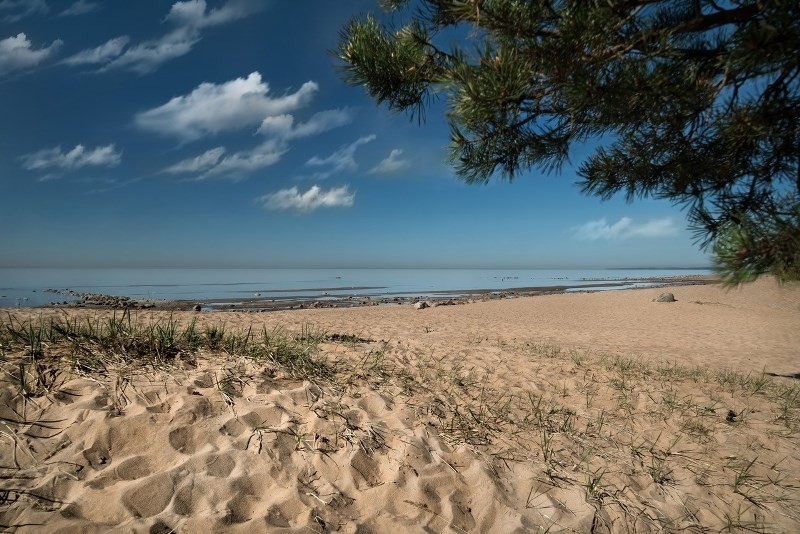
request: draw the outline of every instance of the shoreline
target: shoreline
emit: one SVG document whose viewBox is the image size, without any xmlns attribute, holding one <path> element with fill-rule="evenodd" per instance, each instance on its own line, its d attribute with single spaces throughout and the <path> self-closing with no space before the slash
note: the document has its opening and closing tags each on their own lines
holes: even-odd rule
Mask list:
<svg viewBox="0 0 800 534">
<path fill-rule="evenodd" d="M 582 293 L 611 290 L 616 291 L 677 286 L 717 284 L 720 278 L 710 275 L 678 275 L 665 277 L 631 278 L 610 281 L 590 279 L 582 280 L 580 284 L 511 287 L 502 289 L 485 288 L 420 292 L 414 291 L 400 291 L 370 294 L 348 294 L 344 292 L 371 289 L 386 289 L 378 286 L 358 286 L 318 288 L 303 290 L 283 289 L 271 290 L 271 293 L 286 293 L 286 295 L 263 297 L 258 294 L 248 297 L 159 300 L 139 299 L 122 296 L 79 292 L 69 289 L 47 289 L 46 292 L 81 300 L 54 302 L 34 308 L 99 309 L 147 309 L 173 311 L 203 311 L 207 312 L 246 311 L 254 313 L 316 308 L 347 308 L 369 306 L 414 305 L 419 302 L 424 302 L 426 307 L 435 307 L 445 305 L 460 305 L 489 300 L 572 293 Z M 317 292 L 311 295 L 287 294 L 294 291 L 307 293 Z"/>
</svg>

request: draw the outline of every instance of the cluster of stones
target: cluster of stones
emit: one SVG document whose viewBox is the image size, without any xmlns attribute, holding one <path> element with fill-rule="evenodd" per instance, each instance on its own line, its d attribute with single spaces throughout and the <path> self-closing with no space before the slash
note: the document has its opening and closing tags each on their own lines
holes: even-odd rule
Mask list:
<svg viewBox="0 0 800 534">
<path fill-rule="evenodd" d="M 79 292 L 67 289 L 62 290 L 48 289 L 47 292 L 66 295 L 80 300 L 74 301 L 52 302 L 50 306 L 69 307 L 104 307 L 118 309 L 144 309 L 156 307 L 153 303 L 143 302 L 137 301 L 124 296 L 116 296 Z"/>
</svg>

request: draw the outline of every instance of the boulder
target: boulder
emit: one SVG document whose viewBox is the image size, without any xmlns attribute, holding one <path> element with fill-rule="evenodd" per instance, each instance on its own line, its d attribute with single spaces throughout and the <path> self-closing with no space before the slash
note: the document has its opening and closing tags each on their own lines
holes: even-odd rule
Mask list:
<svg viewBox="0 0 800 534">
<path fill-rule="evenodd" d="M 671 293 L 662 293 L 653 301 L 658 302 L 675 302 L 676 300 L 673 294 Z"/>
</svg>

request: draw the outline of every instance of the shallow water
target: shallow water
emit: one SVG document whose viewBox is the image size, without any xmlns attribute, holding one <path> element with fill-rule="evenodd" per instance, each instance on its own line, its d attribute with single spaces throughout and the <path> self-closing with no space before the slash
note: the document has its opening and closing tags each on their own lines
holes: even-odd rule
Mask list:
<svg viewBox="0 0 800 534">
<path fill-rule="evenodd" d="M 28 306 L 42 306 L 54 301 L 64 302 L 76 299 L 44 291 L 48 289 L 69 289 L 80 292 L 124 296 L 139 300 L 186 300 L 227 299 L 232 301 L 260 295 L 265 298 L 308 297 L 417 295 L 434 296 L 441 293 L 482 289 L 503 290 L 526 287 L 581 286 L 605 282 L 612 282 L 657 277 L 711 274 L 708 269 L 614 269 L 600 270 L 578 269 L 552 270 L 472 269 L 44 269 L 0 268 L 0 307 Z"/>
</svg>

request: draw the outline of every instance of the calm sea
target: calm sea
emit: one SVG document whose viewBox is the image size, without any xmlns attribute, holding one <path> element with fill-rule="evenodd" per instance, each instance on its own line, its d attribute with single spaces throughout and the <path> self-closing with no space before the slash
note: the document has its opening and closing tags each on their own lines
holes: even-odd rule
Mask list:
<svg viewBox="0 0 800 534">
<path fill-rule="evenodd" d="M 259 292 L 264 298 L 295 296 L 299 297 L 364 295 L 377 296 L 404 295 L 435 296 L 441 292 L 454 292 L 480 289 L 499 290 L 538 286 L 580 286 L 594 283 L 628 281 L 623 287 L 636 287 L 634 280 L 642 278 L 702 274 L 711 274 L 708 269 L 523 270 L 451 269 L 58 269 L 0 268 L 0 307 L 41 306 L 54 301 L 71 300 L 64 295 L 49 293 L 45 289 L 68 289 L 88 293 L 96 293 L 150 300 L 186 300 L 227 299 L 231 301 L 254 296 Z"/>
</svg>

